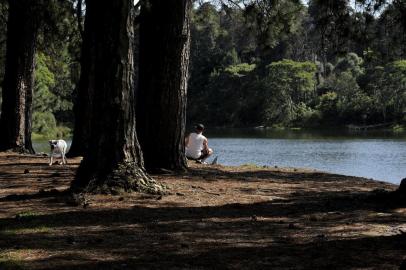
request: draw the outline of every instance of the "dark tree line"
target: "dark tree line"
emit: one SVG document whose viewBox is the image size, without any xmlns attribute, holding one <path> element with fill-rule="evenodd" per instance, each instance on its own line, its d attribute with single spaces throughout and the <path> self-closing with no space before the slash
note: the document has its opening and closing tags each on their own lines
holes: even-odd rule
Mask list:
<svg viewBox="0 0 406 270">
<path fill-rule="evenodd" d="M 356 125 L 389 123 L 406 124 L 406 86 L 403 82 L 406 77 L 405 26 L 405 1 L 357 0 L 311 0 L 306 2 L 290 0 L 252 1 L 224 1 L 221 6 L 203 0 L 194 9 L 191 25 L 191 68 L 187 107 L 188 123 L 202 121 L 213 126 L 226 127 L 230 126 L 239 127 L 267 126 L 284 127 L 288 126 L 305 127 Z"/>
</svg>

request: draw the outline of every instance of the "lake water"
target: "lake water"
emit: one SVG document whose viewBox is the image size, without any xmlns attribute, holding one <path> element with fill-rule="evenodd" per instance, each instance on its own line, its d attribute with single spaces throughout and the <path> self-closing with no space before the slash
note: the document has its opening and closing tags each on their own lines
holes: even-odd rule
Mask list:
<svg viewBox="0 0 406 270">
<path fill-rule="evenodd" d="M 335 173 L 376 179 L 398 184 L 402 178 L 406 178 L 406 133 L 388 133 L 382 132 L 354 133 L 334 130 L 324 131 L 280 130 L 282 131 L 268 130 L 231 130 L 226 131 L 222 130 L 214 130 L 206 132 L 209 139 L 209 146 L 215 150 L 214 156 L 219 155 L 218 162 L 225 165 L 253 164 L 286 167 L 313 168 L 319 170 Z"/>
<path fill-rule="evenodd" d="M 33 143 L 33 147 L 36 153 L 44 153 L 49 154 L 50 150 L 50 146 L 48 140 L 34 140 Z M 68 151 L 71 143 L 71 140 L 70 138 L 66 140 L 68 147 Z"/>
<path fill-rule="evenodd" d="M 226 165 L 234 165 L 251 164 L 286 167 L 311 168 L 328 172 L 376 179 L 397 184 L 406 176 L 406 133 L 379 132 L 353 133 L 337 130 L 312 131 L 296 130 L 266 130 L 244 129 L 208 129 L 205 134 L 209 139 L 209 146 L 214 149 L 215 153 L 211 159 L 218 155 L 218 163 Z M 47 141 L 35 141 L 34 145 L 35 151 L 48 153 L 49 149 Z"/>
</svg>

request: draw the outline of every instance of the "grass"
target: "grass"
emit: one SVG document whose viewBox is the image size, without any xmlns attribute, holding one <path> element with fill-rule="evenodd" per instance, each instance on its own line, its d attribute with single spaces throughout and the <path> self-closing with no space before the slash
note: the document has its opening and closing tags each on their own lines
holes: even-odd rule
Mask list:
<svg viewBox="0 0 406 270">
<path fill-rule="evenodd" d="M 23 253 L 27 253 L 27 250 L 20 250 L 16 251 L 12 251 L 2 252 L 0 254 L 0 269 L 5 270 L 20 270 L 27 269 L 23 266 L 22 261 L 22 255 Z"/>
<path fill-rule="evenodd" d="M 405 125 L 395 124 L 397 125 L 393 126 L 393 131 L 396 132 L 404 132 L 406 130 L 406 126 Z"/>
<path fill-rule="evenodd" d="M 16 222 L 19 225 L 13 226 L 12 230 L 11 228 L 7 228 L 7 225 L 0 230 L 0 234 L 3 235 L 7 236 L 25 234 L 46 233 L 51 232 L 51 228 L 46 226 L 39 225 L 35 219 L 35 217 L 40 216 L 41 214 L 31 211 L 27 211 L 16 214 L 15 218 Z"/>
<path fill-rule="evenodd" d="M 16 214 L 16 217 L 17 219 L 31 217 L 38 216 L 41 214 L 31 211 L 26 211 Z"/>
<path fill-rule="evenodd" d="M 246 169 L 261 169 L 264 167 L 256 164 L 251 163 L 247 163 L 242 165 L 239 167 Z"/>
<path fill-rule="evenodd" d="M 7 229 L 7 228 L 0 231 L 0 234 L 3 235 L 8 236 L 15 235 L 28 234 L 45 233 L 49 233 L 52 231 L 51 228 L 44 226 L 38 226 L 40 227 L 26 228 L 19 228 Z"/>
</svg>

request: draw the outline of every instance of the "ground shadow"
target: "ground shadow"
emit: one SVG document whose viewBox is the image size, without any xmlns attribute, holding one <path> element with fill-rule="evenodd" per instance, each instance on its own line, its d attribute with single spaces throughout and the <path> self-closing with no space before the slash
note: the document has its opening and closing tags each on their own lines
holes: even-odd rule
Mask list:
<svg viewBox="0 0 406 270">
<path fill-rule="evenodd" d="M 32 264 L 42 265 L 42 269 L 53 269 L 57 263 L 59 269 L 70 269 L 77 267 L 85 269 L 183 268 L 254 269 L 345 269 L 358 268 L 391 269 L 400 264 L 406 251 L 406 234 L 400 233 L 392 236 L 360 237 L 344 239 L 326 235 L 329 227 L 333 228 L 348 222 L 348 216 L 343 215 L 342 221 L 316 220 L 303 221 L 304 216 L 291 214 L 296 206 L 278 206 L 270 204 L 252 204 L 248 205 L 229 205 L 214 207 L 172 207 L 152 208 L 137 206 L 132 209 L 96 211 L 90 210 L 0 220 L 1 235 L 0 246 L 6 249 L 18 249 L 63 251 L 65 255 L 37 261 Z M 307 226 L 313 227 L 308 239 L 296 236 Z M 92 254 L 106 254 L 106 260 L 92 259 Z M 36 233 L 10 233 L 31 230 Z M 76 256 L 78 252 L 84 256 Z M 315 232 L 319 234 L 312 237 Z M 289 221 L 283 221 L 288 217 Z"/>
<path fill-rule="evenodd" d="M 119 205 L 111 206 L 113 198 L 118 203 L 126 198 L 118 196 L 98 199 L 109 201 L 94 208 L 91 203 L 86 207 L 68 207 L 64 199 L 67 193 L 52 188 L 68 187 L 76 167 L 45 167 L 41 164 L 24 162 L 22 166 L 0 173 L 0 183 L 5 190 L 18 190 L 15 194 L 4 192 L 0 200 L 3 206 L 14 206 L 31 210 L 12 217 L 0 218 L 0 249 L 12 254 L 20 252 L 29 255 L 30 260 L 23 258 L 15 263 L 26 269 L 397 269 L 406 255 L 406 237 L 401 229 L 406 223 L 406 218 L 397 208 L 405 206 L 394 202 L 392 189 L 384 190 L 378 189 L 371 192 L 371 188 L 385 186 L 375 182 L 316 172 L 251 170 L 228 171 L 220 167 L 209 167 L 193 168 L 186 174 L 170 174 L 163 176 L 166 183 L 176 182 L 168 196 L 131 196 L 125 207 Z M 230 190 L 238 196 L 247 196 L 248 202 L 209 204 L 213 198 L 221 198 L 223 186 L 217 183 L 234 183 Z M 187 199 L 178 205 L 177 201 L 194 193 L 198 199 L 210 196 L 200 205 L 188 205 Z M 274 195 L 275 188 L 284 189 L 291 188 L 280 196 L 263 196 L 260 201 L 249 201 L 256 195 Z M 35 212 L 36 202 L 48 206 L 49 212 Z M 193 191 L 183 194 L 177 190 L 176 184 Z M 36 190 L 20 187 L 36 182 Z M 0 270 L 4 265 L 4 258 L 0 258 Z M 169 201 L 161 204 L 151 203 L 161 200 Z M 49 254 L 45 256 L 37 256 L 35 252 Z M 22 172 L 26 165 L 29 173 Z M 217 188 L 217 192 L 212 192 L 211 187 Z M 264 182 L 274 184 L 267 186 Z"/>
</svg>

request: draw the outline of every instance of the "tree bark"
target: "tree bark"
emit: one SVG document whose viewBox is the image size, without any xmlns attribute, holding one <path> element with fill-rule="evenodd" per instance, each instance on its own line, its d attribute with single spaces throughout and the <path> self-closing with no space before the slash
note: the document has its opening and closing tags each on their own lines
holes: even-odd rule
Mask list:
<svg viewBox="0 0 406 270">
<path fill-rule="evenodd" d="M 76 101 L 74 105 L 75 122 L 74 127 L 72 142 L 68 155 L 69 157 L 80 156 L 84 156 L 88 149 L 90 134 L 92 114 L 92 98 L 94 94 L 94 78 L 95 50 L 94 46 L 95 46 L 94 34 L 97 28 L 96 22 L 94 18 L 95 14 L 95 10 L 91 9 L 87 9 L 85 20 L 85 29 L 83 35 L 83 40 L 81 54 L 81 72 L 78 87 Z"/>
<path fill-rule="evenodd" d="M 88 76 L 93 82 L 95 91 L 93 99 L 91 129 L 91 142 L 72 184 L 73 191 L 103 192 L 116 191 L 142 191 L 156 193 L 161 193 L 163 188 L 147 175 L 144 170 L 142 156 L 135 130 L 135 111 L 134 107 L 135 97 L 133 77 L 134 66 L 133 59 L 133 40 L 134 36 L 132 2 L 127 0 L 87 0 L 87 12 L 92 12 L 93 16 L 89 17 L 97 27 L 94 31 L 94 68 L 94 76 Z"/>
<path fill-rule="evenodd" d="M 177 170 L 185 170 L 187 165 L 184 150 L 185 123 L 186 113 L 186 99 L 190 43 L 190 16 L 191 0 L 170 1 L 164 0 L 147 0 L 142 2 L 140 18 L 140 45 L 139 88 L 137 92 L 137 131 L 140 139 L 140 143 L 144 153 L 145 167 L 150 171 L 162 169 Z"/>
<path fill-rule="evenodd" d="M 2 105 L 2 110 L 0 122 L 0 150 L 10 150 L 20 152 L 25 152 L 34 153 L 31 140 L 32 103 L 34 76 L 35 57 L 38 31 L 41 23 L 41 17 L 38 13 L 38 1 L 30 0 L 14 0 L 9 2 L 9 14 L 7 28 L 7 46 L 5 71 L 2 96 L 3 100 Z"/>
</svg>

